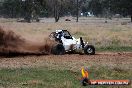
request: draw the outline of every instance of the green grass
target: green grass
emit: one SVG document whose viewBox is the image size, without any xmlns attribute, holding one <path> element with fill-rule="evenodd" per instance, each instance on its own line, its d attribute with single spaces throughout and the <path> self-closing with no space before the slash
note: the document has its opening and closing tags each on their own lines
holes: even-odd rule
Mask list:
<svg viewBox="0 0 132 88">
<path fill-rule="evenodd" d="M 40 67 L 42 68 L 30 68 L 8 69 L 1 69 L 0 72 L 0 87 L 3 87 L 8 88 L 6 87 L 13 88 L 47 88 L 83 88 L 80 82 L 79 78 L 81 78 L 81 74 L 78 70 L 78 72 L 76 72 L 69 70 L 60 70 L 44 68 Z M 117 68 L 112 69 L 108 69 L 108 67 L 98 67 L 100 68 L 94 67 L 92 67 L 89 69 L 90 79 L 128 79 L 132 78 L 132 71 L 130 70 L 124 70 Z M 99 86 L 96 88 L 102 88 L 102 87 L 106 88 L 109 86 Z M 131 86 L 125 86 L 129 88 Z M 92 88 L 90 87 L 95 88 L 94 86 L 89 87 Z M 123 86 L 122 88 L 124 88 Z"/>
<path fill-rule="evenodd" d="M 28 69 L 4 69 L 0 70 L 0 85 L 6 87 L 13 86 L 22 87 L 41 88 L 69 88 L 73 87 L 75 88 L 80 85 L 77 83 L 79 83 L 77 79 L 75 79 L 74 73 L 73 75 L 70 71 L 64 70 L 65 71 L 57 70 L 51 70 L 44 68 L 30 68 Z"/>
</svg>

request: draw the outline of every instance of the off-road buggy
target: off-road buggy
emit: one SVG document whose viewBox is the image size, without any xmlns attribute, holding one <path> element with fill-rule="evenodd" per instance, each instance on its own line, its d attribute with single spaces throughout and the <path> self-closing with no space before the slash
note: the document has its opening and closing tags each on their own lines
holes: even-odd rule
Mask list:
<svg viewBox="0 0 132 88">
<path fill-rule="evenodd" d="M 52 32 L 49 36 L 49 38 L 52 40 L 54 40 L 59 43 L 51 49 L 52 54 L 58 55 L 62 55 L 66 53 L 72 52 L 76 53 L 74 52 L 80 52 L 80 51 L 84 53 L 85 54 L 90 55 L 94 55 L 95 53 L 95 49 L 93 45 L 89 45 L 88 43 L 83 41 L 82 37 L 81 37 L 78 39 L 76 39 L 73 37 L 71 35 L 67 30 L 56 30 L 56 32 Z"/>
</svg>

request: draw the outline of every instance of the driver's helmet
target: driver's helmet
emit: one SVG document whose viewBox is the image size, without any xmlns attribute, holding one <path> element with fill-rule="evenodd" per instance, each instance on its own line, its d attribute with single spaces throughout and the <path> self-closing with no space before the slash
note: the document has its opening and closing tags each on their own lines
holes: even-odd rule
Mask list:
<svg viewBox="0 0 132 88">
<path fill-rule="evenodd" d="M 56 30 L 56 33 L 58 33 L 62 32 L 62 30 Z"/>
<path fill-rule="evenodd" d="M 58 40 L 59 39 L 63 36 L 63 31 L 61 30 L 56 30 Z"/>
</svg>

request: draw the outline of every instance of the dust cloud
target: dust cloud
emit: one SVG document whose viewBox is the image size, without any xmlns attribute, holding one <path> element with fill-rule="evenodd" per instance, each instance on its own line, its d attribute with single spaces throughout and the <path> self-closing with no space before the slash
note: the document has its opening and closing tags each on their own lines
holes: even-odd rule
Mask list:
<svg viewBox="0 0 132 88">
<path fill-rule="evenodd" d="M 18 35 L 14 32 L 10 30 L 6 31 L 8 30 L 4 30 L 1 26 L 0 28 L 0 55 L 44 55 L 51 54 L 51 48 L 54 46 L 55 42 L 55 41 L 48 39 L 50 38 L 45 38 L 43 43 L 36 42 L 30 41 L 26 39 L 22 38 L 22 36 Z"/>
</svg>

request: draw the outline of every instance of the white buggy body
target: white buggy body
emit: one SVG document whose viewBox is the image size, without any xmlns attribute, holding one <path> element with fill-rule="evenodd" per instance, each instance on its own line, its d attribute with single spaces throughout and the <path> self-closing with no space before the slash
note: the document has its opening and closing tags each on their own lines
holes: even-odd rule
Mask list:
<svg viewBox="0 0 132 88">
<path fill-rule="evenodd" d="M 76 39 L 73 37 L 72 36 L 73 39 L 67 39 L 62 36 L 61 38 L 63 45 L 65 49 L 65 51 L 71 51 L 71 48 L 73 50 L 82 48 L 81 44 L 80 43 L 80 39 Z"/>
<path fill-rule="evenodd" d="M 49 37 L 52 39 L 53 39 L 59 43 L 60 44 L 56 47 L 55 48 L 53 51 L 55 52 L 59 52 L 59 48 L 61 52 L 62 51 L 68 52 L 73 51 L 81 51 L 79 50 L 84 51 L 85 55 L 86 54 L 92 55 L 95 54 L 95 50 L 94 46 L 90 45 L 89 46 L 87 42 L 85 45 L 85 41 L 84 43 L 81 37 L 78 39 L 75 38 L 71 36 L 69 32 L 66 30 L 56 30 L 56 32 L 51 33 Z M 65 50 L 61 50 L 62 46 L 64 49 Z M 58 47 L 58 51 L 57 49 Z"/>
</svg>

